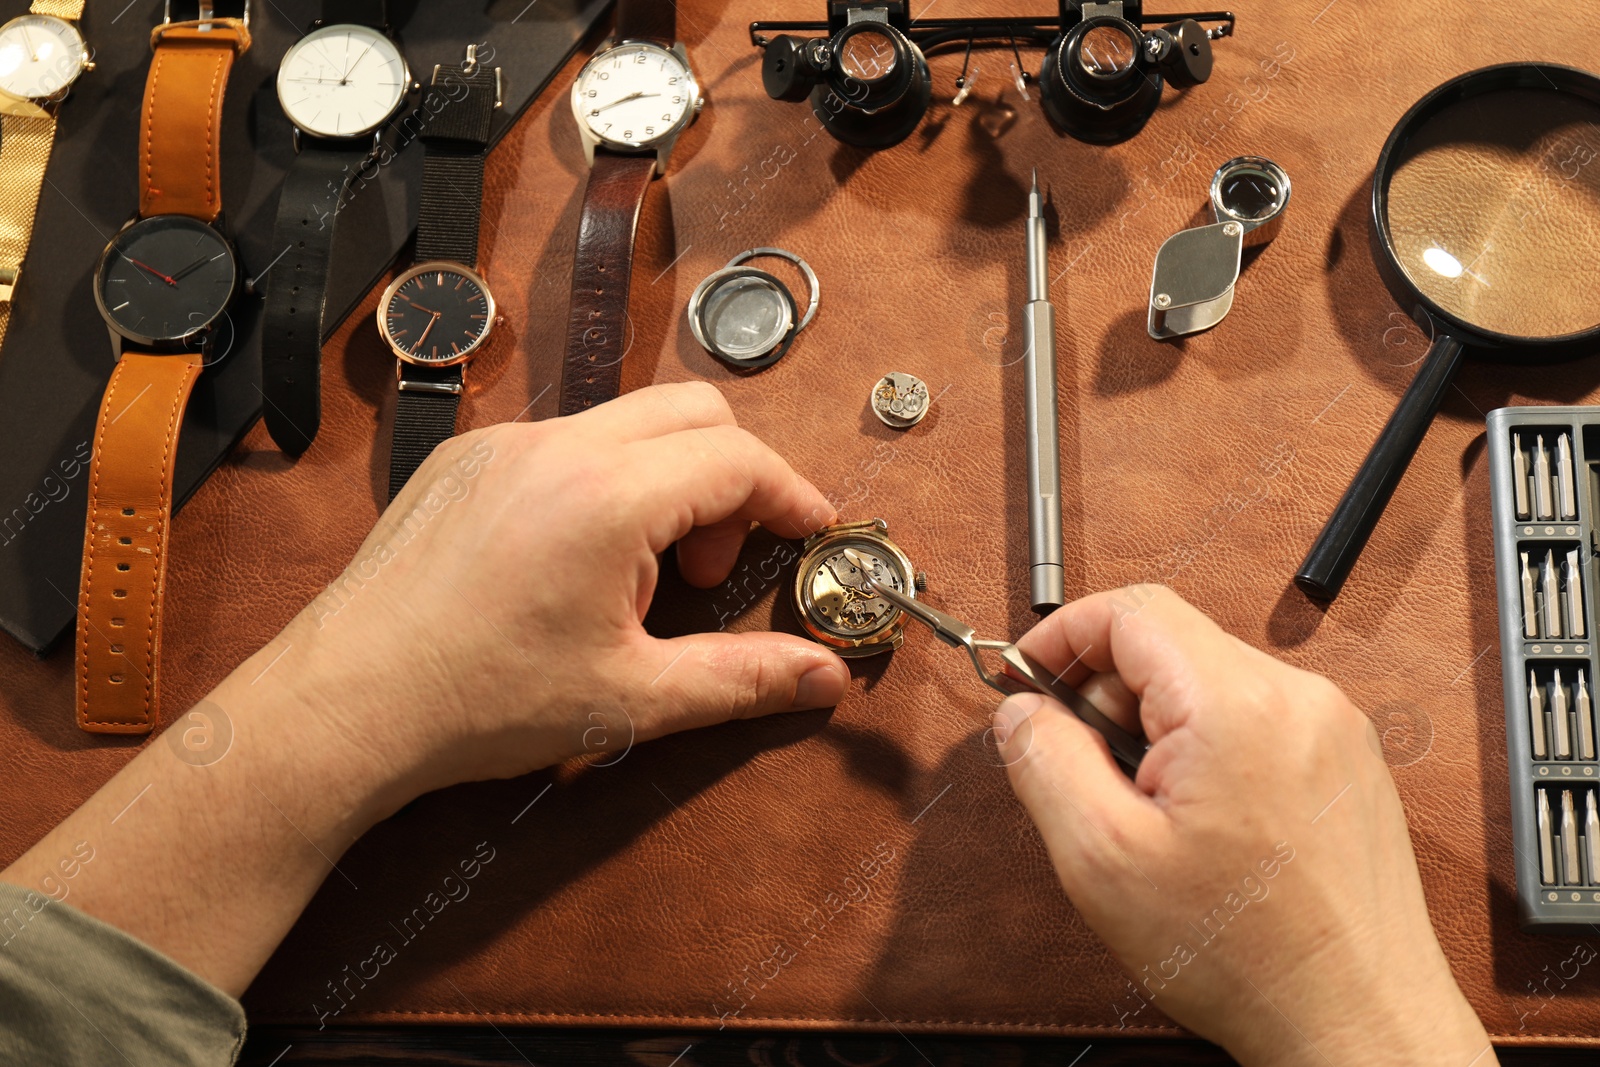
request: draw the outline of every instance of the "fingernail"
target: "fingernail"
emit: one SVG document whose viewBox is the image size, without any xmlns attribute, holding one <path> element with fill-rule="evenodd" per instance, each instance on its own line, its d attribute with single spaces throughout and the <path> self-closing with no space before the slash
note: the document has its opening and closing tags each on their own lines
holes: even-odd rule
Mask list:
<svg viewBox="0 0 1600 1067">
<path fill-rule="evenodd" d="M 997 743 L 1004 744 L 1016 729 L 1044 704 L 1044 699 L 1037 693 L 1021 693 L 1007 697 L 993 714 L 992 723 Z"/>
<path fill-rule="evenodd" d="M 835 706 L 843 697 L 847 683 L 839 670 L 830 666 L 817 666 L 807 671 L 798 680 L 790 710 L 804 710 Z"/>
</svg>

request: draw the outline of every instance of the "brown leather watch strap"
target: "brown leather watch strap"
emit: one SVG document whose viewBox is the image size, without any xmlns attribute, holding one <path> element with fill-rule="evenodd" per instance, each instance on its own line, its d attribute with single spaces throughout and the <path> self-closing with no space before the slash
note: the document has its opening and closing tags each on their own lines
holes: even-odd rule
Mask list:
<svg viewBox="0 0 1600 1067">
<path fill-rule="evenodd" d="M 670 0 L 616 0 L 615 39 L 620 40 L 652 40 L 669 48 L 677 42 L 676 31 L 676 4 Z"/>
<path fill-rule="evenodd" d="M 224 93 L 234 59 L 248 49 L 251 38 L 241 22 L 230 19 L 213 19 L 203 23 L 171 23 L 158 26 L 151 37 L 154 54 L 149 71 L 140 123 L 140 215 L 181 214 L 212 222 L 221 211 L 220 146 Z"/>
<path fill-rule="evenodd" d="M 158 715 L 158 669 L 167 533 L 170 520 L 174 463 L 184 407 L 202 368 L 202 355 L 125 352 L 115 367 L 101 405 L 94 439 L 78 614 L 76 700 L 78 725 L 89 732 L 147 734 Z"/>
<path fill-rule="evenodd" d="M 560 415 L 572 414 L 616 397 L 620 389 L 622 359 L 626 352 L 627 307 L 636 230 L 640 208 L 656 169 L 656 155 L 623 155 L 597 148 L 585 196 L 577 245 L 560 398 Z"/>
</svg>

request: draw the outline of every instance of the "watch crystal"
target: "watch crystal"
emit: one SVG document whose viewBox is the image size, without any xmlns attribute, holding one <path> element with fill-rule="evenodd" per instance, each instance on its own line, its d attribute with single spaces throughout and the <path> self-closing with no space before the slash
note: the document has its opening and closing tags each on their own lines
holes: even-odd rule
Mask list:
<svg viewBox="0 0 1600 1067">
<path fill-rule="evenodd" d="M 25 99 L 40 100 L 53 97 L 69 86 L 82 72 L 85 61 L 85 44 L 77 29 L 70 22 L 51 16 L 30 14 L 13 19 L 0 27 L 0 92 Z"/>
<path fill-rule="evenodd" d="M 494 304 L 482 279 L 458 265 L 433 263 L 415 266 L 390 286 L 380 310 L 380 325 L 384 336 L 399 357 L 418 364 L 448 365 L 464 361 L 484 342 L 494 322 Z"/>
<path fill-rule="evenodd" d="M 213 324 L 223 313 L 233 296 L 237 278 L 236 262 L 230 244 L 214 227 L 184 215 L 157 215 L 140 220 L 117 234 L 103 253 L 96 275 L 96 299 L 109 325 L 120 334 L 139 343 L 179 343 Z"/>
<path fill-rule="evenodd" d="M 574 110 L 592 133 L 603 142 L 626 148 L 649 147 L 688 122 L 698 93 L 686 63 L 671 50 L 649 43 L 625 43 L 594 56 L 580 73 L 573 89 Z"/>
<path fill-rule="evenodd" d="M 379 128 L 397 109 L 405 94 L 410 72 L 396 45 L 380 31 L 364 26 L 339 24 L 316 29 L 292 46 L 281 61 L 277 81 L 279 100 L 286 114 L 300 129 L 312 135 L 331 138 L 363 136 Z"/>
</svg>

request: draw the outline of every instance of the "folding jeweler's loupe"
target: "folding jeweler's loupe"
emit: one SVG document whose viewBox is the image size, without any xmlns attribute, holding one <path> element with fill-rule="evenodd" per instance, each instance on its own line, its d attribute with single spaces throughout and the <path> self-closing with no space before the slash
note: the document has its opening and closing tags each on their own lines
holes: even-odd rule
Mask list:
<svg viewBox="0 0 1600 1067">
<path fill-rule="evenodd" d="M 1210 200 L 1215 223 L 1186 230 L 1167 238 L 1157 253 L 1151 285 L 1147 331 L 1153 339 L 1161 340 L 1202 331 L 1218 324 L 1231 310 L 1243 249 L 1269 243 L 1277 234 L 1290 197 L 1290 179 L 1280 166 L 1262 157 L 1244 156 L 1228 161 L 1217 170 L 1210 185 Z"/>
<path fill-rule="evenodd" d="M 821 293 L 816 275 L 805 261 L 793 253 L 777 248 L 756 248 L 739 253 L 722 269 L 703 279 L 690 297 L 687 312 L 692 334 L 707 351 L 734 368 L 752 370 L 768 366 L 785 355 L 797 334 L 814 319 Z M 773 274 L 744 265 L 748 260 L 767 255 L 790 260 L 806 278 L 811 298 L 803 316 L 789 288 Z"/>
</svg>

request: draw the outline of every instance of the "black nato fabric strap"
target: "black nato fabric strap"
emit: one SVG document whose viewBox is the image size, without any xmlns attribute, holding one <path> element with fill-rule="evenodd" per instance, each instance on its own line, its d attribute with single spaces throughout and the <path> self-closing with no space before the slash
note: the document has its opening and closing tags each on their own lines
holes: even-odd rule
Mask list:
<svg viewBox="0 0 1600 1067">
<path fill-rule="evenodd" d="M 423 178 L 416 244 L 416 261 L 447 260 L 474 267 L 477 260 L 485 155 L 496 98 L 496 72 L 480 64 L 468 75 L 459 67 L 441 67 L 427 90 L 417 116 L 425 123 L 421 135 L 425 148 Z"/>
<path fill-rule="evenodd" d="M 263 418 L 274 441 L 286 452 L 297 456 L 305 451 L 316 437 L 320 423 L 320 365 L 326 293 L 335 226 L 349 184 L 370 154 L 370 144 L 346 146 L 309 142 L 292 163 L 281 187 L 271 252 L 276 258 L 267 269 L 262 349 Z"/>
<path fill-rule="evenodd" d="M 496 71 L 478 64 L 469 75 L 459 67 L 439 67 L 417 114 L 425 124 L 421 135 L 425 149 L 423 180 L 416 243 L 416 261 L 445 260 L 475 268 L 477 260 L 485 156 L 497 94 Z M 440 368 L 402 363 L 391 454 L 389 493 L 391 502 L 432 449 L 453 435 L 463 379 L 463 365 Z"/>
<path fill-rule="evenodd" d="M 436 367 L 419 366 L 402 362 L 390 462 L 389 498 L 391 502 L 435 447 L 454 435 L 463 377 L 462 366 Z"/>
<path fill-rule="evenodd" d="M 362 25 L 378 29 L 387 29 L 387 5 L 385 0 L 323 0 L 321 25 L 351 24 Z"/>
</svg>

